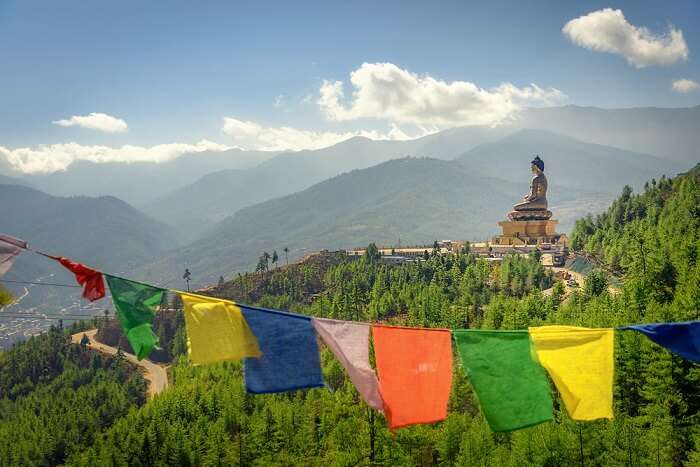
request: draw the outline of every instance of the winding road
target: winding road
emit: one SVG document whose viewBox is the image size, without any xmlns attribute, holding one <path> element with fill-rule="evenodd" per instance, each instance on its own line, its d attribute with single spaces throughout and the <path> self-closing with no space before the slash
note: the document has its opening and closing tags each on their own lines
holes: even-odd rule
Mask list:
<svg viewBox="0 0 700 467">
<path fill-rule="evenodd" d="M 577 283 L 579 289 L 582 289 L 585 284 L 585 277 L 582 273 L 563 267 L 553 267 L 551 268 L 555 273 L 560 272 L 564 272 L 569 273 L 572 277 Z M 563 281 L 565 288 L 565 293 L 564 298 L 568 297 L 575 288 L 572 287 L 567 284 L 567 281 Z M 608 292 L 612 295 L 619 293 L 619 288 L 610 284 L 608 287 Z M 553 292 L 553 287 L 542 291 L 545 296 L 550 296 Z"/>
<path fill-rule="evenodd" d="M 160 393 L 168 387 L 168 381 L 166 368 L 147 359 L 139 360 L 132 354 L 124 352 L 123 354 L 128 361 L 141 368 L 144 373 L 144 377 L 148 382 L 148 394 L 150 398 Z M 86 333 L 90 340 L 88 347 L 103 353 L 110 355 L 117 355 L 117 348 L 98 342 L 95 337 L 98 329 L 92 329 L 84 332 L 80 332 L 72 335 L 72 342 L 78 344 Z"/>
</svg>

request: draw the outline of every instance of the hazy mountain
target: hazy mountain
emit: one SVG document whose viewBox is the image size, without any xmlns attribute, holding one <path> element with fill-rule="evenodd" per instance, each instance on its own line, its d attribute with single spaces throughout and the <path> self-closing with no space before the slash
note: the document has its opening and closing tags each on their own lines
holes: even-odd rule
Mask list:
<svg viewBox="0 0 700 467">
<path fill-rule="evenodd" d="M 697 163 L 700 159 L 700 106 L 688 108 L 652 108 L 604 109 L 593 107 L 572 106 L 525 109 L 514 125 L 522 127 L 544 129 L 594 143 L 602 144 L 653 155 L 681 162 L 686 166 Z"/>
<path fill-rule="evenodd" d="M 209 173 L 226 169 L 245 169 L 253 167 L 277 154 L 273 152 L 233 150 L 219 152 L 206 152 L 186 154 L 168 162 L 157 163 L 149 162 L 123 163 L 97 163 L 86 161 L 76 161 L 65 170 L 46 175 L 35 175 L 24 177 L 36 187 L 55 196 L 72 196 L 76 195 L 95 196 L 112 195 L 135 205 L 147 203 L 171 191 L 186 185 Z"/>
<path fill-rule="evenodd" d="M 451 129 L 411 141 L 368 141 L 357 143 L 356 138 L 322 150 L 282 154 L 281 160 L 273 164 L 284 168 L 289 158 L 299 158 L 304 164 L 313 153 L 317 160 L 327 159 L 332 162 L 328 165 L 338 164 L 336 170 L 326 170 L 320 175 L 308 170 L 308 179 L 302 175 L 293 189 L 301 189 L 328 177 L 354 169 L 367 167 L 390 159 L 407 155 L 448 159 L 455 157 L 477 145 L 494 141 L 518 130 L 526 128 L 541 129 L 569 136 L 586 142 L 607 145 L 678 161 L 686 165 L 696 163 L 700 158 L 696 149 L 700 146 L 700 107 L 663 109 L 658 108 L 606 109 L 591 107 L 566 106 L 524 109 L 515 120 L 496 127 L 467 127 Z M 231 150 L 219 153 L 211 152 L 188 154 L 167 163 L 121 163 L 97 164 L 83 161 L 72 164 L 67 170 L 48 175 L 26 177 L 39 189 L 58 196 L 73 195 L 112 195 L 138 206 L 146 204 L 150 207 L 162 207 L 177 214 L 177 202 L 197 194 L 198 187 L 188 187 L 181 194 L 176 191 L 210 173 L 225 170 L 245 170 L 277 155 L 273 152 Z M 233 212 L 211 206 L 212 212 L 206 216 L 218 219 Z M 0 174 L 15 176 L 5 159 L 0 157 Z M 200 207 L 222 202 L 215 199 L 199 203 Z M 255 198 L 262 201 L 271 197 L 266 195 Z M 282 190 L 270 196 L 291 192 Z"/>
<path fill-rule="evenodd" d="M 247 206 L 304 189 L 322 180 L 353 169 L 362 168 L 407 155 L 420 156 L 432 156 L 442 159 L 450 159 L 458 155 L 454 151 L 473 148 L 459 157 L 476 173 L 518 182 L 527 179 L 530 156 L 540 154 L 547 162 L 547 173 L 553 176 L 553 182 L 569 188 L 574 187 L 602 193 L 616 193 L 621 181 L 620 174 L 632 175 L 624 181 L 639 187 L 647 180 L 666 170 L 674 172 L 683 168 L 682 164 L 647 155 L 589 143 L 541 130 L 515 130 L 515 127 L 499 128 L 470 127 L 454 129 L 409 142 L 372 141 L 364 138 L 355 138 L 323 150 L 282 154 L 252 169 L 241 171 L 223 171 L 207 175 L 196 182 L 178 190 L 145 207 L 146 213 L 177 226 L 185 238 L 193 240 L 217 222 Z"/>
<path fill-rule="evenodd" d="M 17 185 L 30 186 L 30 183 L 24 179 L 12 177 L 0 174 L 0 184 L 11 185 Z"/>
<path fill-rule="evenodd" d="M 283 153 L 251 169 L 245 170 L 229 170 L 212 173 L 145 206 L 144 210 L 151 215 L 176 226 L 187 238 L 194 239 L 216 223 L 240 209 L 266 200 L 296 192 L 328 178 L 352 170 L 365 168 L 390 160 L 410 155 L 443 159 L 453 159 L 465 150 L 513 131 L 508 128 L 467 127 L 454 129 L 411 141 L 376 141 L 360 137 L 353 138 L 322 150 Z"/>
<path fill-rule="evenodd" d="M 459 161 L 403 158 L 365 169 L 352 171 L 315 185 L 301 192 L 245 208 L 221 222 L 203 238 L 167 256 L 162 260 L 138 269 L 143 279 L 177 285 L 181 271 L 189 267 L 197 284 L 211 283 L 221 275 L 230 276 L 235 272 L 252 269 L 262 250 L 281 252 L 285 246 L 291 249 L 294 258 L 315 250 L 345 248 L 365 245 L 371 241 L 393 245 L 400 236 L 402 244 L 429 243 L 436 239 L 485 239 L 498 232 L 497 223 L 527 189 L 527 174 L 517 183 L 478 174 Z M 574 219 L 592 208 L 596 209 L 608 202 L 612 195 L 602 195 L 578 189 L 570 190 L 553 185 L 550 189 L 553 205 L 562 205 L 560 221 L 570 228 Z"/>
<path fill-rule="evenodd" d="M 28 240 L 36 247 L 89 261 L 95 266 L 123 270 L 130 265 L 142 262 L 173 246 L 175 242 L 169 227 L 147 216 L 121 200 L 110 196 L 97 198 L 85 197 L 55 197 L 31 188 L 11 185 L 0 185 L 0 231 Z"/>
<path fill-rule="evenodd" d="M 617 194 L 621 185 L 628 184 L 638 189 L 647 181 L 662 174 L 674 175 L 688 166 L 675 161 L 602 145 L 586 143 L 573 138 L 541 130 L 521 130 L 496 142 L 483 144 L 463 154 L 459 160 L 476 173 L 521 183 L 527 180 L 532 157 L 537 154 L 545 161 L 545 172 L 550 183 L 556 184 L 568 189 L 575 188 L 604 193 Z"/>
<path fill-rule="evenodd" d="M 0 185 L 0 232 L 8 234 L 27 240 L 31 247 L 53 254 L 63 255 L 110 272 L 127 274 L 137 264 L 142 264 L 161 255 L 165 250 L 175 247 L 175 242 L 170 228 L 144 214 L 122 201 L 113 197 L 90 198 L 86 197 L 58 198 L 27 187 L 12 185 Z M 29 253 L 23 253 L 4 279 L 33 281 L 40 277 L 51 282 L 73 283 L 75 279 L 59 265 L 48 259 Z M 78 298 L 74 289 L 56 289 L 42 287 L 32 289 L 32 294 L 24 300 L 23 305 L 30 306 L 52 298 L 51 303 L 62 303 L 61 299 Z M 17 296 L 23 296 L 23 286 L 10 286 Z"/>
<path fill-rule="evenodd" d="M 146 213 L 180 227 L 191 240 L 220 220 L 242 208 L 266 200 L 298 191 L 327 178 L 349 170 L 374 165 L 384 160 L 405 155 L 403 145 L 385 141 L 374 141 L 364 138 L 354 138 L 322 150 L 284 153 L 251 169 L 221 171 L 209 174 L 189 185 L 179 189 L 144 207 Z"/>
</svg>

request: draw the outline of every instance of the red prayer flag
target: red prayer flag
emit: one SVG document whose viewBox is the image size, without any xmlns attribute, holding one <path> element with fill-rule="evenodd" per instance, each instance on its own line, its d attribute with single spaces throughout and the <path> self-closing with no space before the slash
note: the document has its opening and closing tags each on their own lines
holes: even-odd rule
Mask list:
<svg viewBox="0 0 700 467">
<path fill-rule="evenodd" d="M 432 423 L 446 419 L 452 379 L 452 352 L 451 331 L 444 329 L 418 329 L 373 325 L 372 330 L 380 390 L 389 426 L 391 430 L 409 425 Z"/>
<path fill-rule="evenodd" d="M 105 287 L 102 273 L 79 263 L 74 262 L 68 258 L 44 255 L 60 262 L 63 266 L 74 274 L 78 283 L 83 286 L 83 292 L 82 296 L 89 301 L 95 301 L 105 296 Z"/>
</svg>

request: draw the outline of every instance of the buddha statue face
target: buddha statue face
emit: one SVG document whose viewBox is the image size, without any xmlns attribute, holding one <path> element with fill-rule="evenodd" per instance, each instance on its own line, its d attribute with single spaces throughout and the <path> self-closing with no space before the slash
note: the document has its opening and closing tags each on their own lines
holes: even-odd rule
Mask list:
<svg viewBox="0 0 700 467">
<path fill-rule="evenodd" d="M 531 170 L 533 174 L 538 174 L 542 171 L 534 164 L 531 164 Z"/>
</svg>

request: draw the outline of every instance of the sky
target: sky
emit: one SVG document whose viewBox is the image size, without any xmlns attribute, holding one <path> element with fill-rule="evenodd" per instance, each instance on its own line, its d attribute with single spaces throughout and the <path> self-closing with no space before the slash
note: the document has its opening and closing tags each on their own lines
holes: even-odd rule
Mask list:
<svg viewBox="0 0 700 467">
<path fill-rule="evenodd" d="M 133 1 L 3 0 L 0 4 L 0 155 L 15 169 L 25 173 L 59 171 L 78 158 L 96 161 L 168 160 L 182 153 L 232 148 L 274 150 L 320 148 L 357 134 L 380 139 L 409 139 L 458 125 L 502 125 L 527 106 L 574 105 L 614 108 L 643 107 L 688 107 L 700 104 L 700 67 L 696 55 L 700 49 L 700 2 L 553 2 L 549 1 L 429 2 L 329 2 Z"/>
</svg>

